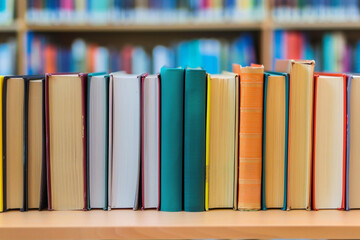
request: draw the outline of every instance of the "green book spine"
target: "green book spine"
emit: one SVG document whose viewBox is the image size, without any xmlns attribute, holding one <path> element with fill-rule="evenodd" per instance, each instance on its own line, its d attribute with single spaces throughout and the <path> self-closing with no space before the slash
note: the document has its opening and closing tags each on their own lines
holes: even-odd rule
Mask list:
<svg viewBox="0 0 360 240">
<path fill-rule="evenodd" d="M 185 74 L 185 94 L 184 117 L 184 210 L 192 212 L 205 211 L 205 191 L 206 151 L 205 145 L 206 139 L 206 74 L 205 70 L 199 69 L 186 69 Z"/>
<path fill-rule="evenodd" d="M 160 175 L 160 211 L 182 211 L 183 207 L 183 117 L 184 95 L 184 76 L 185 72 L 183 68 L 169 68 L 163 67 L 161 70 L 161 160 Z"/>
</svg>

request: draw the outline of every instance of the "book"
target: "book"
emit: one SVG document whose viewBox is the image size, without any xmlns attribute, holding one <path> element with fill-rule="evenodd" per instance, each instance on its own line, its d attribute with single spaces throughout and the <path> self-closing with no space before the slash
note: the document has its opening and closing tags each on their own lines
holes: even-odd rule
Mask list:
<svg viewBox="0 0 360 240">
<path fill-rule="evenodd" d="M 3 110 L 2 114 L 3 124 L 2 138 L 3 150 L 3 207 L 4 211 L 12 209 L 19 209 L 24 212 L 27 208 L 26 203 L 26 170 L 27 154 L 25 145 L 26 139 L 25 134 L 27 130 L 25 126 L 26 118 L 24 115 L 26 106 L 25 101 L 25 78 L 15 76 L 13 77 L 5 77 L 4 81 L 2 98 Z"/>
<path fill-rule="evenodd" d="M 287 174 L 288 142 L 288 128 L 289 84 L 289 76 L 287 73 L 271 72 L 266 72 L 264 75 L 264 102 L 263 125 L 263 140 L 262 163 L 262 210 L 266 210 L 269 208 L 281 208 L 282 210 L 286 210 L 287 197 Z"/>
<path fill-rule="evenodd" d="M 217 208 L 228 208 L 237 209 L 237 175 L 238 167 L 237 163 L 238 153 L 238 123 L 239 91 L 239 80 L 238 75 L 232 73 L 217 75 L 208 75 L 207 86 L 207 100 L 206 123 L 206 161 L 205 210 Z"/>
<path fill-rule="evenodd" d="M 25 89 L 26 90 L 25 95 L 27 105 L 26 112 L 25 111 L 27 131 L 25 134 L 26 137 L 27 155 L 27 209 L 39 209 L 39 210 L 48 208 L 47 193 L 46 151 L 45 142 L 45 76 L 29 76 L 25 78 L 26 82 Z"/>
<path fill-rule="evenodd" d="M 200 69 L 185 68 L 184 113 L 184 211 L 205 211 L 205 196 L 206 146 L 206 70 L 198 68 Z"/>
<path fill-rule="evenodd" d="M 160 211 L 183 211 L 183 143 L 184 139 L 183 135 L 184 123 L 184 82 L 185 72 L 183 68 L 171 68 L 163 67 L 160 74 L 161 84 L 161 147 L 160 182 Z"/>
<path fill-rule="evenodd" d="M 259 210 L 261 207 L 261 176 L 262 154 L 262 126 L 263 104 L 264 67 L 259 65 L 252 65 L 249 67 L 242 67 L 237 64 L 233 64 L 233 71 L 240 75 L 240 115 L 239 138 L 239 153 L 238 198 L 238 209 L 243 210 Z"/>
<path fill-rule="evenodd" d="M 87 85 L 87 153 L 88 158 L 87 162 L 88 192 L 88 201 L 87 205 L 88 209 L 99 208 L 107 210 L 108 204 L 108 126 L 108 111 L 109 76 L 104 73 L 93 73 L 88 74 Z"/>
<path fill-rule="evenodd" d="M 339 1 L 288 1 L 276 0 L 274 2 L 274 6 L 272 10 L 272 14 L 275 22 L 289 22 L 298 23 L 303 22 L 312 23 L 333 21 L 336 22 L 351 22 L 359 20 L 359 2 L 350 0 L 351 1 L 341 1 L 341 5 Z"/>
<path fill-rule="evenodd" d="M 160 178 L 160 127 L 161 129 L 160 120 L 160 80 L 159 75 L 149 75 L 142 78 L 141 83 L 141 154 L 142 164 L 141 168 L 142 174 L 142 209 L 155 208 L 159 208 Z"/>
<path fill-rule="evenodd" d="M 0 72 L 5 75 L 12 75 L 16 73 L 17 60 L 16 59 L 17 48 L 16 39 L 12 38 L 11 38 L 5 42 L 1 41 L 0 46 Z"/>
<path fill-rule="evenodd" d="M 3 88 L 4 76 L 0 76 L 0 102 L 1 100 L 0 106 L 0 110 L 1 114 L 0 119 L 0 156 L 3 156 L 3 113 L 2 115 L 3 109 L 3 102 L 2 104 L 3 98 Z M 3 161 L 0 161 L 0 212 L 3 212 L 4 210 L 3 202 L 4 198 L 4 180 L 3 182 L 4 176 L 4 172 Z"/>
<path fill-rule="evenodd" d="M 360 157 L 358 148 L 356 148 L 357 144 L 360 140 L 359 121 L 360 113 L 357 107 L 356 107 L 359 100 L 360 92 L 360 76 L 355 74 L 349 74 L 347 78 L 347 139 L 346 174 L 346 210 L 355 209 L 360 208 L 360 194 L 358 190 L 358 181 L 360 180 L 358 172 L 360 165 Z"/>
<path fill-rule="evenodd" d="M 359 60 L 356 58 L 359 47 L 359 43 L 353 44 L 350 38 L 346 34 L 339 32 L 324 33 L 319 39 L 314 39 L 312 35 L 308 33 L 299 31 L 295 31 L 275 30 L 273 40 L 274 44 L 273 49 L 274 49 L 273 64 L 278 59 L 314 59 L 316 62 L 315 70 L 317 71 L 332 72 L 330 71 L 339 72 L 359 72 Z"/>
<path fill-rule="evenodd" d="M 288 161 L 288 180 L 287 209 L 305 209 L 310 210 L 311 192 L 312 151 L 313 141 L 313 114 L 314 92 L 314 69 L 315 61 L 295 60 L 277 60 L 275 70 L 281 72 L 290 73 L 289 102 L 289 106 Z"/>
<path fill-rule="evenodd" d="M 313 158 L 312 201 L 312 209 L 345 209 L 345 182 L 346 160 L 346 120 L 347 116 L 346 107 L 346 74 L 315 73 L 314 126 Z"/>
<path fill-rule="evenodd" d="M 140 152 L 141 148 L 140 143 L 141 142 L 140 123 L 140 86 L 141 76 L 126 74 L 122 72 L 110 73 L 109 98 L 109 170 L 109 209 L 120 208 L 127 208 L 138 209 L 140 206 L 140 165 L 141 157 Z"/>
<path fill-rule="evenodd" d="M 14 22 L 14 17 L 15 1 L 13 0 L 2 0 L 0 4 L 0 25 L 9 25 Z"/>
<path fill-rule="evenodd" d="M 235 3 L 234 1 L 205 2 L 173 0 L 169 1 L 135 1 L 105 0 L 100 2 L 95 0 L 66 0 L 59 2 L 55 0 L 47 0 L 43 2 L 29 0 L 27 3 L 26 16 L 27 23 L 36 24 L 73 24 L 77 25 L 82 24 L 98 25 L 115 24 L 147 24 L 151 25 L 162 24 L 201 23 L 218 23 L 224 21 L 235 22 L 259 22 L 264 18 L 265 10 L 265 6 L 264 1 L 250 0 Z M 13 19 L 14 0 L 6 0 L 0 7 L 0 22 L 7 22 Z"/>
<path fill-rule="evenodd" d="M 2 167 L 2 177 L 3 210 L 19 209 L 22 211 L 27 211 L 29 203 L 31 208 L 41 208 L 41 198 L 47 192 L 41 187 L 45 177 L 42 173 L 43 158 L 42 125 L 42 109 L 41 105 L 34 108 L 39 107 L 40 115 L 39 123 L 36 125 L 40 127 L 37 132 L 40 136 L 40 142 L 38 142 L 39 155 L 37 160 L 33 153 L 34 147 L 33 131 L 28 129 L 28 122 L 33 126 L 31 117 L 36 113 L 32 113 L 29 118 L 28 112 L 29 108 L 34 110 L 33 98 L 33 94 L 28 99 L 29 93 L 29 84 L 31 93 L 33 89 L 32 86 L 33 81 L 41 81 L 45 78 L 42 76 L 7 76 L 3 78 L 2 101 L 2 152 L 3 156 Z M 40 86 L 40 101 L 42 101 L 42 89 Z M 33 198 L 37 201 L 33 207 Z"/>
<path fill-rule="evenodd" d="M 166 46 L 126 45 L 120 48 L 109 45 L 102 45 L 95 41 L 86 41 L 83 39 L 75 39 L 73 42 L 59 45 L 53 38 L 42 34 L 29 32 L 26 36 L 26 69 L 28 73 L 59 72 L 72 72 L 76 71 L 89 72 L 111 72 L 121 69 L 128 73 L 139 74 L 143 72 L 159 73 L 162 66 L 174 67 L 179 66 L 187 66 L 195 68 L 199 66 L 203 67 L 207 72 L 216 74 L 224 70 L 231 71 L 232 67 L 230 63 L 235 62 L 246 65 L 256 61 L 256 46 L 253 34 L 244 34 L 237 36 L 234 40 L 216 39 L 204 39 L 204 38 L 180 41 L 175 42 Z M 0 64 L 0 69 L 3 72 L 11 72 L 15 71 L 15 42 L 12 41 L 3 45 L 0 43 L 0 62 L 3 61 L 3 65 Z"/>
<path fill-rule="evenodd" d="M 55 74 L 47 73 L 45 80 L 45 100 L 46 134 L 47 171 L 48 183 L 48 204 L 49 210 L 87 210 L 87 163 L 86 128 L 86 110 L 87 74 L 82 73 L 66 74 Z"/>
</svg>

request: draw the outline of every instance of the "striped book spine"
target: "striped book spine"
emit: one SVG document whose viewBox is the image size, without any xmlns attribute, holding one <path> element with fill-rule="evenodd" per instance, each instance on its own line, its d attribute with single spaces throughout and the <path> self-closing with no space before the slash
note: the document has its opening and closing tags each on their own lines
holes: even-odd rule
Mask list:
<svg viewBox="0 0 360 240">
<path fill-rule="evenodd" d="M 240 121 L 239 160 L 239 176 L 238 209 L 243 210 L 259 210 L 261 207 L 261 185 L 262 151 L 262 126 L 263 104 L 263 67 L 245 67 L 243 68 L 239 68 L 240 78 Z"/>
</svg>

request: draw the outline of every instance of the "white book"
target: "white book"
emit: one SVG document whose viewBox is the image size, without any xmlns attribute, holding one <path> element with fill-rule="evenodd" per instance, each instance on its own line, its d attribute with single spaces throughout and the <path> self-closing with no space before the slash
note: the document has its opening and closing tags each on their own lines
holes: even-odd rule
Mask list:
<svg viewBox="0 0 360 240">
<path fill-rule="evenodd" d="M 150 75 L 142 79 L 142 188 L 142 209 L 153 208 L 157 208 L 159 203 L 159 155 L 160 157 L 159 149 L 160 141 L 159 143 L 160 113 L 160 87 L 158 75 Z"/>
<path fill-rule="evenodd" d="M 136 75 L 130 75 L 122 73 L 110 73 L 109 102 L 109 158 L 109 208 L 138 208 L 139 192 L 140 166 L 140 78 Z"/>
<path fill-rule="evenodd" d="M 107 172 L 108 160 L 107 153 L 108 141 L 107 137 L 108 125 L 107 123 L 108 119 L 108 100 L 107 96 L 109 79 L 107 75 L 97 75 L 93 76 L 89 76 L 88 83 L 88 129 L 87 133 L 88 143 L 88 161 L 89 177 L 88 175 L 89 183 L 89 208 L 100 208 L 107 209 Z"/>
</svg>

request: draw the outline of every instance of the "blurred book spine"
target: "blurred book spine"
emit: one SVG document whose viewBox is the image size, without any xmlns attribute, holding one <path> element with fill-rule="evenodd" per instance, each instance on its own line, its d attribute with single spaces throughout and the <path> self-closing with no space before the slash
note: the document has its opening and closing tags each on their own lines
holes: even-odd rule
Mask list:
<svg viewBox="0 0 360 240">
<path fill-rule="evenodd" d="M 12 38 L 4 42 L 0 42 L 0 72 L 4 75 L 14 75 L 16 72 L 16 63 L 17 63 L 16 59 L 17 47 L 16 40 Z"/>
<path fill-rule="evenodd" d="M 274 7 L 272 11 L 273 18 L 275 22 L 302 22 L 354 22 L 359 21 L 359 0 L 299 0 L 295 1 L 287 0 L 274 0 Z"/>
<path fill-rule="evenodd" d="M 157 24 L 192 23 L 221 22 L 225 21 L 230 22 L 259 22 L 264 19 L 265 13 L 264 0 L 165 0 L 68 0 L 27 0 L 27 8 L 26 19 L 28 23 L 41 25 L 46 24 L 92 24 L 96 25 L 107 24 Z"/>
<path fill-rule="evenodd" d="M 27 74 L 35 74 L 45 72 L 76 72 L 80 71 L 85 72 L 112 72 L 121 69 L 129 73 L 133 73 L 138 74 L 146 72 L 158 73 L 161 67 L 165 65 L 171 67 L 183 66 L 194 67 L 202 67 L 212 74 L 219 73 L 223 70 L 231 70 L 231 64 L 235 62 L 246 65 L 257 61 L 257 53 L 254 40 L 251 34 L 243 34 L 232 41 L 228 41 L 215 39 L 199 39 L 176 42 L 169 46 L 158 45 L 150 48 L 144 48 L 143 46 L 129 45 L 125 45 L 121 47 L 101 46 L 94 43 L 86 42 L 82 39 L 75 39 L 70 46 L 65 44 L 63 45 L 51 41 L 51 39 L 43 35 L 30 32 L 27 35 Z"/>
<path fill-rule="evenodd" d="M 14 0 L 1 0 L 0 3 L 0 25 L 9 25 L 13 23 L 14 21 Z"/>
<path fill-rule="evenodd" d="M 352 39 L 342 32 L 337 32 L 325 33 L 319 36 L 310 34 L 305 32 L 289 31 L 278 30 L 274 32 L 274 64 L 277 59 L 315 59 L 316 63 L 315 67 L 316 71 L 329 72 L 360 72 L 360 59 L 357 57 L 360 52 L 360 40 Z"/>
</svg>

